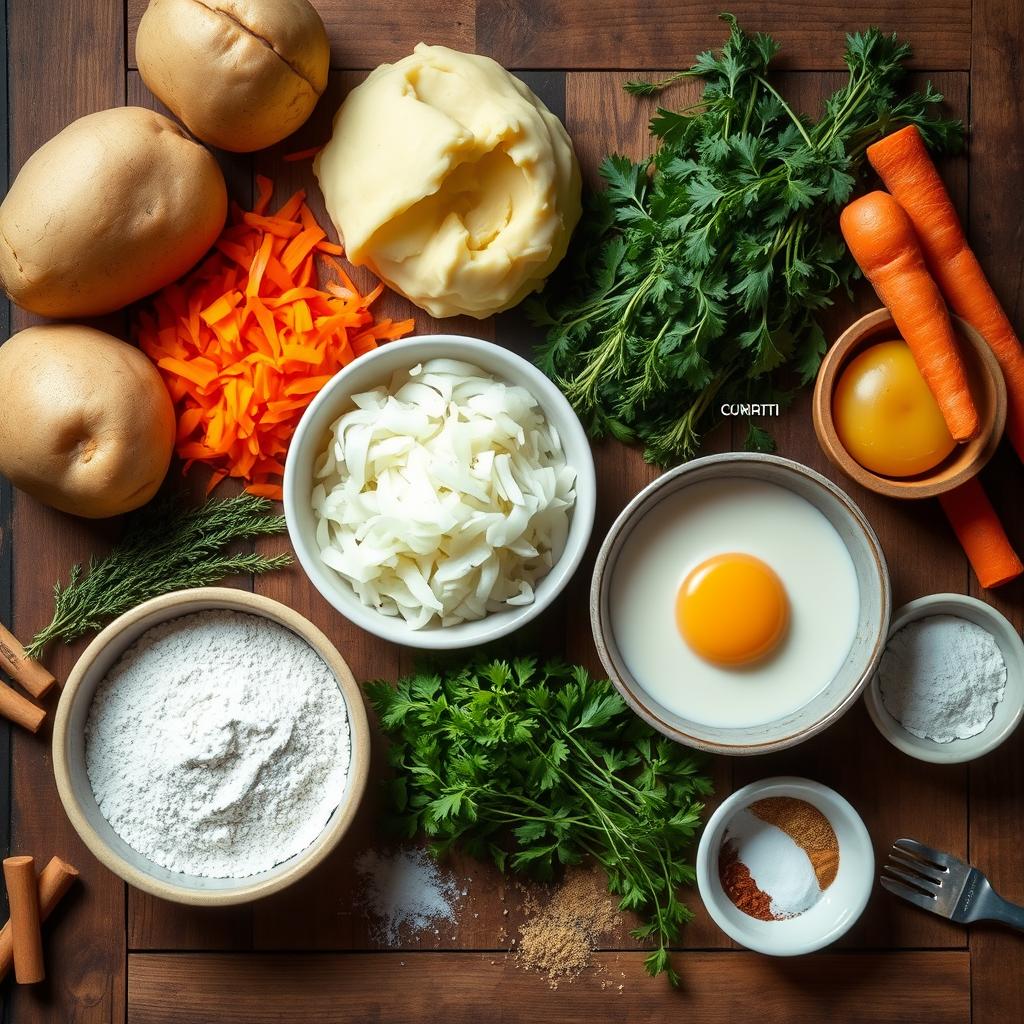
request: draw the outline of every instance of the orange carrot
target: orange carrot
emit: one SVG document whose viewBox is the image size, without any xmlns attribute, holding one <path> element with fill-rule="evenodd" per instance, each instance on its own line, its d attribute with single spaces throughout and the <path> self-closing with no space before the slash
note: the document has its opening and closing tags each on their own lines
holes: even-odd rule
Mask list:
<svg viewBox="0 0 1024 1024">
<path fill-rule="evenodd" d="M 1020 458 L 1024 461 L 1024 349 L 965 236 L 954 206 L 916 127 L 910 126 L 885 137 L 868 148 L 867 156 L 889 191 L 905 210 L 914 226 L 929 269 L 953 310 L 982 334 L 998 359 L 1006 381 L 1008 396 L 1007 433 Z"/>
<path fill-rule="evenodd" d="M 938 287 L 928 272 L 910 220 L 893 197 L 877 190 L 855 200 L 844 209 L 840 219 L 841 230 L 853 256 L 891 314 L 937 402 L 953 439 L 963 442 L 976 436 L 980 428 L 980 420 L 968 386 L 966 371 L 958 350 L 954 329 Z"/>
<path fill-rule="evenodd" d="M 1000 586 L 1020 576 L 1024 570 L 1024 566 L 1014 550 L 979 480 L 975 478 L 949 492 L 940 495 L 940 501 L 947 517 L 969 559 L 981 586 L 988 589 Z"/>
<path fill-rule="evenodd" d="M 141 347 L 160 369 L 178 410 L 177 451 L 187 470 L 197 461 L 212 467 L 211 490 L 228 476 L 245 480 L 249 492 L 280 499 L 284 456 L 298 420 L 313 397 L 333 375 L 359 355 L 410 331 L 413 321 L 375 320 L 369 308 L 381 291 L 379 287 L 362 296 L 333 257 L 340 249 L 328 242 L 299 191 L 275 213 L 267 214 L 273 184 L 260 176 L 255 210 L 247 213 L 234 206 L 228 226 L 205 261 L 184 278 L 160 291 L 138 316 L 134 331 Z M 344 285 L 329 281 L 318 287 L 316 260 Z"/>
</svg>

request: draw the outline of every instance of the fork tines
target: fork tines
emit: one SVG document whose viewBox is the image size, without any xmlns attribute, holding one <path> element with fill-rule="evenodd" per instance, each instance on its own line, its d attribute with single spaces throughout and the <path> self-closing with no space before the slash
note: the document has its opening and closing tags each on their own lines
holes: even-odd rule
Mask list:
<svg viewBox="0 0 1024 1024">
<path fill-rule="evenodd" d="M 950 863 L 945 863 L 956 859 L 910 839 L 896 839 L 882 870 L 880 881 L 883 888 L 913 904 L 936 913 L 943 913 L 938 904 L 943 885 L 950 881 Z"/>
</svg>

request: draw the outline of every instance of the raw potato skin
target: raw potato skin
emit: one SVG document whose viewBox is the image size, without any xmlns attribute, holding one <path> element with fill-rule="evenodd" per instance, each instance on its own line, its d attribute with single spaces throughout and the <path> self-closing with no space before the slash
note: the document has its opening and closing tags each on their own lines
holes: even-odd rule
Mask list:
<svg viewBox="0 0 1024 1024">
<path fill-rule="evenodd" d="M 288 136 L 307 120 L 326 86 L 330 60 L 329 42 L 318 12 L 305 0 L 151 0 L 140 22 L 136 40 L 136 54 L 139 71 L 148 88 L 201 140 L 228 151 L 247 152 L 265 148 Z"/>
<path fill-rule="evenodd" d="M 138 508 L 153 497 L 167 473 L 175 437 L 175 419 L 171 399 L 155 366 L 138 349 L 99 330 L 78 324 L 40 325 L 25 329 L 0 346 L 0 389 L 5 397 L 0 406 L 0 470 L 16 486 L 46 505 L 86 518 L 104 518 Z"/>
<path fill-rule="evenodd" d="M 167 117 L 136 106 L 100 111 L 74 121 L 35 152 L 23 166 L 0 207 L 0 281 L 12 300 L 25 309 L 47 317 L 66 318 L 100 315 L 117 310 L 170 283 L 191 268 L 213 244 L 225 224 L 228 198 L 223 175 L 213 156 Z"/>
</svg>

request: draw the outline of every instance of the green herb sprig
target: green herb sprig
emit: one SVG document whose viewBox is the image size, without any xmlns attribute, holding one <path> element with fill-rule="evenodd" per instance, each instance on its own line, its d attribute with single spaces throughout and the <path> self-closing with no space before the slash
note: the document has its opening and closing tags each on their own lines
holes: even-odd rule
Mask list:
<svg viewBox="0 0 1024 1024">
<path fill-rule="evenodd" d="M 559 865 L 573 865 L 589 855 L 605 868 L 610 891 L 620 897 L 620 909 L 638 911 L 647 921 L 631 934 L 657 944 L 644 963 L 652 975 L 665 971 L 674 985 L 678 980 L 666 949 L 692 914 L 678 899 L 677 889 L 695 879 L 685 855 L 701 823 L 702 800 L 712 789 L 693 753 L 654 732 L 630 711 L 608 680 L 593 680 L 584 668 L 522 660 L 474 662 L 447 673 L 419 672 L 393 684 L 378 681 L 367 685 L 368 696 L 391 740 L 390 761 L 397 773 L 390 786 L 397 828 L 408 837 L 424 832 L 439 855 L 456 843 L 479 858 L 547 880 Z"/>
<path fill-rule="evenodd" d="M 786 403 L 793 379 L 801 387 L 814 377 L 826 345 L 818 314 L 859 275 L 836 229 L 836 213 L 850 198 L 870 143 L 902 125 L 916 124 L 931 149 L 950 152 L 960 147 L 963 131 L 959 121 L 938 119 L 935 110 L 943 97 L 931 87 L 901 97 L 898 88 L 911 47 L 875 29 L 847 36 L 848 82 L 828 99 L 818 122 L 797 114 L 765 76 L 778 47 L 770 35 L 746 35 L 727 13 L 730 34 L 721 51 L 700 54 L 691 68 L 656 83 L 631 82 L 625 88 L 637 95 L 652 95 L 681 79 L 698 76 L 706 81 L 701 101 L 681 110 L 658 109 L 649 127 L 660 143 L 653 158 L 638 163 L 622 156 L 608 156 L 599 170 L 608 187 L 591 198 L 567 260 L 530 312 L 547 338 L 537 351 L 538 365 L 561 386 L 592 435 L 643 443 L 647 460 L 665 466 L 695 455 L 702 435 L 718 421 L 722 403 Z M 750 423 L 747 447 L 771 451 L 771 437 Z"/>
<path fill-rule="evenodd" d="M 257 574 L 281 568 L 291 563 L 289 554 L 267 556 L 254 553 L 229 553 L 224 548 L 235 542 L 283 533 L 285 517 L 271 514 L 271 503 L 265 498 L 245 494 L 225 499 L 210 499 L 200 506 L 189 507 L 173 496 L 161 498 L 129 517 L 124 536 L 105 558 L 90 560 L 87 572 L 80 563 L 72 567 L 67 584 L 55 583 L 53 621 L 34 637 L 26 652 L 35 658 L 55 639 L 67 642 L 102 627 L 106 622 L 148 599 L 176 590 L 209 585 L 236 573 Z"/>
</svg>

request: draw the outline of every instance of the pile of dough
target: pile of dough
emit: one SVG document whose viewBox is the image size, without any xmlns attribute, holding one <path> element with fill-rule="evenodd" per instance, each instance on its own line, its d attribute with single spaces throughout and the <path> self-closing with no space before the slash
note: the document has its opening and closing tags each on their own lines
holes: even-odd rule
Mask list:
<svg viewBox="0 0 1024 1024">
<path fill-rule="evenodd" d="M 565 128 L 528 88 L 490 58 L 420 43 L 414 53 L 392 65 L 382 65 L 350 93 L 335 117 L 333 136 L 315 160 L 315 169 L 329 212 L 342 237 L 349 261 L 371 268 L 386 283 L 437 318 L 464 313 L 481 319 L 514 305 L 540 287 L 564 255 L 581 210 L 579 166 Z"/>
</svg>

